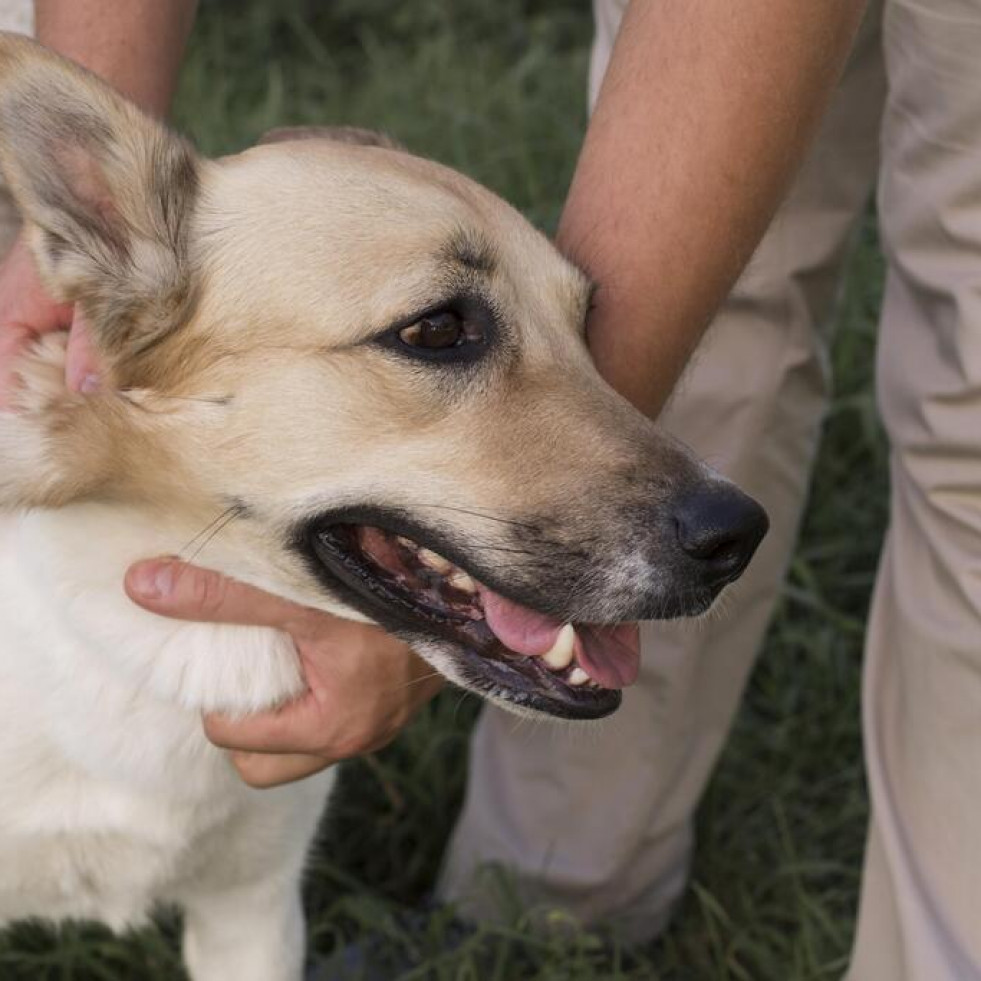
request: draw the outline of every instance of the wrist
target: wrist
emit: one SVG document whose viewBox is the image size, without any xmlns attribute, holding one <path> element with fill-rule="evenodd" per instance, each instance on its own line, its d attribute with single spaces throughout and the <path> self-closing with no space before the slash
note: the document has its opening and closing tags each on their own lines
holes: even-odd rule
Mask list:
<svg viewBox="0 0 981 981">
<path fill-rule="evenodd" d="M 656 418 L 667 401 L 684 369 L 690 352 L 688 346 L 678 347 L 678 332 L 659 331 L 656 316 L 619 311 L 614 303 L 609 309 L 598 308 L 590 317 L 587 327 L 587 343 L 598 372 L 611 387 L 649 418 Z"/>
</svg>

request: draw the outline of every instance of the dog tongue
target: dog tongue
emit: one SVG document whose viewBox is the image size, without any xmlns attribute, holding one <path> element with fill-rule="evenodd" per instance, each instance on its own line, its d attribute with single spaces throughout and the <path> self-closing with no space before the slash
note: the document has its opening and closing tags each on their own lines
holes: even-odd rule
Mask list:
<svg viewBox="0 0 981 981">
<path fill-rule="evenodd" d="M 481 597 L 487 624 L 504 646 L 518 653 L 533 656 L 545 654 L 554 644 L 563 622 L 518 604 L 479 584 L 478 589 Z"/>
<path fill-rule="evenodd" d="M 575 625 L 576 635 L 574 650 L 576 660 L 597 684 L 610 689 L 618 689 L 634 684 L 639 670 L 639 630 L 636 624 L 623 624 L 611 626 Z M 482 601 L 487 625 L 504 646 L 517 653 L 529 656 L 541 656 L 552 648 L 564 622 L 518 604 L 479 584 L 478 588 Z"/>
</svg>

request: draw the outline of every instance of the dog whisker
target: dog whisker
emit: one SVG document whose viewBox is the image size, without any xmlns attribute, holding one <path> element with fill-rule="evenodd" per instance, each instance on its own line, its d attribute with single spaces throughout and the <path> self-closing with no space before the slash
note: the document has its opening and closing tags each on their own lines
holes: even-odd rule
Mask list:
<svg viewBox="0 0 981 981">
<path fill-rule="evenodd" d="M 527 529 L 539 532 L 540 530 L 539 526 L 535 524 L 502 517 L 498 515 L 483 513 L 479 510 L 450 505 L 432 504 L 421 503 L 413 506 L 438 509 L 457 512 L 480 518 Z"/>
<path fill-rule="evenodd" d="M 453 722 L 458 724 L 459 718 L 459 714 L 465 702 L 472 697 L 472 693 L 469 690 L 461 688 L 459 691 L 459 697 L 454 708 L 453 717 Z"/>
<path fill-rule="evenodd" d="M 223 396 L 184 396 L 172 395 L 156 392 L 153 397 L 158 398 L 183 401 L 222 406 L 228 405 L 231 401 L 232 397 L 227 395 Z"/>
<path fill-rule="evenodd" d="M 400 690 L 404 690 L 434 678 L 441 677 L 441 673 L 438 671 L 433 671 L 431 672 L 409 681 L 400 686 Z"/>
<path fill-rule="evenodd" d="M 490 551 L 514 555 L 525 555 L 537 559 L 541 557 L 529 549 L 513 548 L 486 544 L 468 543 L 467 547 L 468 551 Z"/>
<path fill-rule="evenodd" d="M 231 522 L 242 515 L 246 508 L 237 502 L 222 512 L 184 546 L 179 551 L 183 561 L 190 564 Z M 184 555 L 190 549 L 194 549 L 186 558 Z"/>
</svg>

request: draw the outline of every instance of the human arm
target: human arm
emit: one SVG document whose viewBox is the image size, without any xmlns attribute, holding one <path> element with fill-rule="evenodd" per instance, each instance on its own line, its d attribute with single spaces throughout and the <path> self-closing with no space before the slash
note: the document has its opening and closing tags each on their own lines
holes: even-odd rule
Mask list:
<svg viewBox="0 0 981 981">
<path fill-rule="evenodd" d="M 558 232 L 559 247 L 581 264 L 598 285 L 588 329 L 590 347 L 599 371 L 620 393 L 653 418 L 660 411 L 709 322 L 750 257 L 786 191 L 815 130 L 846 59 L 865 6 L 863 0 L 828 0 L 806 4 L 793 0 L 711 0 L 651 2 L 633 0 L 625 15 L 575 172 Z"/>
<path fill-rule="evenodd" d="M 35 0 L 35 24 L 37 41 L 94 72 L 141 108 L 159 117 L 167 115 L 175 91 L 184 49 L 193 23 L 197 0 L 127 0 L 121 3 L 102 0 Z"/>
</svg>

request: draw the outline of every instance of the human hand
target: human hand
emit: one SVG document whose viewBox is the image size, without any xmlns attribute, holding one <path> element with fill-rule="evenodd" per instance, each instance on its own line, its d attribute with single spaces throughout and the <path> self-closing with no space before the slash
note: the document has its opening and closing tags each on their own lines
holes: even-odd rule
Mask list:
<svg viewBox="0 0 981 981">
<path fill-rule="evenodd" d="M 406 645 L 375 626 L 345 620 L 293 603 L 213 572 L 170 559 L 153 559 L 134 564 L 127 572 L 125 587 L 130 599 L 151 612 L 178 619 L 276 627 L 290 634 L 296 646 L 309 691 L 280 708 L 235 720 L 215 713 L 204 718 L 205 734 L 215 745 L 230 750 L 231 759 L 242 779 L 252 787 L 269 787 L 304 778 L 340 760 L 372 752 L 386 745 L 442 686 L 442 678 Z"/>
<path fill-rule="evenodd" d="M 11 406 L 14 388 L 14 365 L 18 354 L 41 334 L 69 329 L 66 369 L 66 382 L 72 390 L 87 393 L 98 388 L 98 366 L 87 328 L 81 315 L 71 304 L 58 303 L 48 296 L 39 278 L 34 259 L 22 233 L 0 265 L 0 410 Z"/>
</svg>

